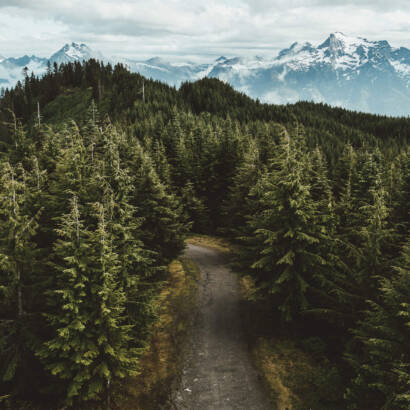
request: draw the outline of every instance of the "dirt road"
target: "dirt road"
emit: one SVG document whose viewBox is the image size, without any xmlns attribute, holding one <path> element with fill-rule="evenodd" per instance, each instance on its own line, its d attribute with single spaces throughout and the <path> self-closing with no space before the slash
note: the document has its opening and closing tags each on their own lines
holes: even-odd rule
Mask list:
<svg viewBox="0 0 410 410">
<path fill-rule="evenodd" d="M 255 370 L 251 363 L 242 326 L 240 310 L 240 296 L 237 277 L 224 265 L 224 256 L 216 251 L 208 248 L 189 245 L 185 253 L 186 257 L 194 261 L 200 267 L 201 275 L 199 294 L 199 310 L 193 327 L 191 351 L 188 356 L 183 373 L 181 384 L 174 397 L 174 408 L 180 410 L 184 409 L 195 410 L 229 410 L 234 409 L 259 410 L 272 408 Z"/>
</svg>

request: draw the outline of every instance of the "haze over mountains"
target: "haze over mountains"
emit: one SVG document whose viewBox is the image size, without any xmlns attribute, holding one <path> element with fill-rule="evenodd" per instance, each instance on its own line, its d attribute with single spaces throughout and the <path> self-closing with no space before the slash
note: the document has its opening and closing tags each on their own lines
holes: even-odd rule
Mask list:
<svg viewBox="0 0 410 410">
<path fill-rule="evenodd" d="M 48 61 L 52 65 L 56 62 L 57 64 L 87 60 L 91 58 L 95 58 L 101 60 L 105 59 L 104 58 L 101 53 L 92 50 L 84 44 L 78 44 L 73 42 L 72 44 L 67 44 L 55 53 L 49 58 L 42 58 L 34 55 L 28 56 L 28 55 L 18 58 L 10 58 L 0 57 L 0 87 L 11 87 L 24 78 L 23 68 L 28 67 L 28 73 L 34 72 L 35 75 L 43 75 L 47 70 Z"/>
<path fill-rule="evenodd" d="M 87 60 L 92 57 L 112 63 L 121 62 L 127 65 L 131 71 L 178 86 L 185 81 L 193 81 L 205 77 L 216 77 L 229 83 L 236 89 L 264 102 L 279 103 L 291 103 L 300 100 L 311 100 L 360 111 L 398 116 L 410 116 L 410 50 L 404 47 L 392 48 L 387 41 L 371 41 L 358 37 L 350 37 L 338 32 L 330 35 L 322 44 L 315 46 L 309 43 L 295 43 L 270 58 L 264 57 L 220 57 L 214 61 L 206 64 L 169 62 L 157 57 L 142 61 L 129 59 L 111 60 L 92 50 L 84 44 L 67 44 L 48 59 L 34 56 L 26 56 L 19 58 L 0 58 L 0 87 L 10 87 L 23 77 L 22 70 L 25 66 L 37 75 L 43 74 L 47 68 L 47 62 L 56 63 Z"/>
</svg>

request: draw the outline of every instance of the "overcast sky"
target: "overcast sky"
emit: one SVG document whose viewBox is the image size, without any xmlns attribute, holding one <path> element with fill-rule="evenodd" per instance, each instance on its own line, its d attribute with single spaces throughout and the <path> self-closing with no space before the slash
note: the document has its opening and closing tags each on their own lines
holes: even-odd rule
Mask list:
<svg viewBox="0 0 410 410">
<path fill-rule="evenodd" d="M 0 55 L 15 56 L 30 54 L 47 57 L 68 42 L 83 42 L 109 57 L 114 55 L 139 58 L 156 56 L 189 58 L 200 57 L 206 59 L 221 55 L 275 55 L 279 49 L 287 47 L 295 41 L 308 41 L 317 44 L 325 40 L 331 32 L 340 31 L 346 34 L 365 37 L 371 40 L 386 39 L 394 46 L 404 46 L 410 48 L 410 0 L 225 0 L 10 0 L 0 0 Z"/>
</svg>

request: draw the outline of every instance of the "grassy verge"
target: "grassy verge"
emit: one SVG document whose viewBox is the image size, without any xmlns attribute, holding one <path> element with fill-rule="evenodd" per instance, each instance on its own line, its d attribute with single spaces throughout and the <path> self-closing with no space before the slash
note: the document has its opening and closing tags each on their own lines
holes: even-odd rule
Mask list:
<svg viewBox="0 0 410 410">
<path fill-rule="evenodd" d="M 339 375 L 337 369 L 329 364 L 324 357 L 316 357 L 304 351 L 294 342 L 288 339 L 259 338 L 253 347 L 252 352 L 256 366 L 263 376 L 264 381 L 270 393 L 272 402 L 276 404 L 276 410 L 330 410 L 341 409 L 341 396 Z"/>
<path fill-rule="evenodd" d="M 234 246 L 225 239 L 224 238 L 207 236 L 207 235 L 194 234 L 188 238 L 186 242 L 193 245 L 202 246 L 214 249 L 221 252 L 225 254 L 229 254 L 234 250 Z"/>
<path fill-rule="evenodd" d="M 272 312 L 272 307 L 265 301 L 255 297 L 256 291 L 252 278 L 244 275 L 240 280 L 240 288 L 243 298 L 243 313 L 244 323 L 253 360 L 255 365 L 259 372 L 270 395 L 273 409 L 280 410 L 334 410 L 343 409 L 343 384 L 336 366 L 329 361 L 325 354 L 325 348 L 321 339 L 314 337 L 300 338 L 290 334 L 289 330 Z"/>
<path fill-rule="evenodd" d="M 191 261 L 182 258 L 169 264 L 169 278 L 156 302 L 159 316 L 152 330 L 152 336 L 148 348 L 141 358 L 141 372 L 139 376 L 127 380 L 122 386 L 114 408 L 123 410 L 152 409 L 160 409 L 166 402 L 172 389 L 178 380 L 181 369 L 183 350 L 189 333 L 192 313 L 196 306 L 197 282 L 199 278 L 199 271 Z"/>
</svg>

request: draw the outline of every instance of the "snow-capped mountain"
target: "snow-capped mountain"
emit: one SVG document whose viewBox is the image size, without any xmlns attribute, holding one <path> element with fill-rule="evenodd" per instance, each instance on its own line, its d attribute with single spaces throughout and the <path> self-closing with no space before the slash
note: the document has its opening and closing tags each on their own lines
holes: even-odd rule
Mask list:
<svg viewBox="0 0 410 410">
<path fill-rule="evenodd" d="M 37 57 L 33 55 L 31 56 L 26 55 L 19 58 L 5 58 L 0 61 L 0 87 L 4 87 L 4 88 L 13 86 L 20 80 L 24 79 L 24 74 L 23 70 L 26 66 L 28 69 L 28 73 L 34 72 L 37 75 L 41 75 L 46 72 L 47 64 L 47 59 Z"/>
<path fill-rule="evenodd" d="M 31 56 L 26 55 L 19 58 L 0 58 L 0 87 L 13 87 L 19 80 L 23 80 L 24 76 L 23 68 L 28 67 L 28 73 L 34 72 L 35 75 L 42 76 L 47 70 L 47 65 L 49 60 L 52 66 L 55 62 L 58 64 L 70 62 L 87 60 L 91 58 L 95 58 L 99 60 L 105 60 L 101 53 L 94 51 L 84 44 L 73 43 L 67 44 L 49 58 L 41 58 L 33 55 Z"/>
<path fill-rule="evenodd" d="M 392 48 L 387 41 L 370 41 L 364 38 L 347 36 L 338 32 L 330 35 L 323 43 L 316 46 L 309 43 L 293 43 L 290 47 L 280 51 L 277 56 L 270 58 L 257 57 L 253 58 L 236 57 L 232 58 L 221 57 L 210 64 L 195 65 L 191 64 L 175 66 L 160 59 L 154 59 L 130 65 L 131 69 L 152 78 L 166 81 L 177 86 L 183 81 L 192 81 L 206 76 L 218 78 L 229 83 L 235 88 L 263 101 L 274 103 L 290 103 L 302 100 L 321 102 L 361 111 L 392 115 L 410 115 L 410 50 L 403 48 Z"/>
<path fill-rule="evenodd" d="M 128 59 L 121 61 L 133 72 L 137 72 L 147 77 L 162 81 L 174 86 L 179 86 L 183 81 L 192 80 L 203 77 L 198 74 L 207 69 L 208 64 L 203 65 L 190 62 L 177 63 L 175 62 L 169 62 L 159 57 L 155 57 L 144 61 Z"/>
<path fill-rule="evenodd" d="M 321 102 L 356 110 L 389 115 L 410 115 L 410 50 L 404 47 L 392 48 L 387 41 L 370 41 L 364 38 L 348 36 L 337 32 L 332 34 L 322 43 L 316 46 L 309 43 L 295 43 L 270 58 L 254 57 L 250 58 L 238 57 L 220 57 L 209 64 L 183 63 L 172 63 L 157 57 L 142 61 L 127 59 L 112 59 L 112 63 L 121 62 L 126 64 L 131 71 L 138 72 L 147 77 L 167 82 L 178 87 L 183 81 L 193 81 L 205 77 L 216 77 L 231 84 L 234 88 L 262 101 L 274 103 L 290 103 L 302 100 Z M 10 87 L 23 78 L 22 70 L 26 66 L 38 76 L 46 72 L 47 62 L 56 63 L 85 60 L 92 58 L 108 61 L 99 53 L 92 50 L 84 44 L 71 43 L 66 45 L 48 59 L 29 56 L 0 59 L 0 87 Z"/>
<path fill-rule="evenodd" d="M 86 61 L 92 58 L 99 60 L 105 60 L 101 53 L 94 51 L 85 44 L 79 44 L 74 42 L 70 44 L 67 44 L 58 51 L 51 56 L 49 60 L 52 64 L 55 62 L 58 64 L 71 62 L 78 61 Z"/>
<path fill-rule="evenodd" d="M 242 68 L 238 62 L 230 67 L 224 67 L 223 74 L 211 72 L 210 76 L 221 77 L 237 88 L 265 101 L 279 103 L 294 102 L 301 99 L 327 103 L 361 111 L 395 115 L 410 115 L 410 50 L 404 48 L 396 49 L 392 48 L 387 41 L 369 41 L 363 38 L 350 37 L 340 33 L 334 33 L 329 36 L 326 41 L 316 47 L 309 43 L 295 43 L 290 47 L 281 51 L 275 59 L 265 62 L 263 67 L 258 68 L 255 64 L 248 64 Z"/>
</svg>

